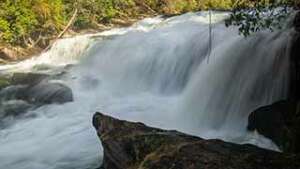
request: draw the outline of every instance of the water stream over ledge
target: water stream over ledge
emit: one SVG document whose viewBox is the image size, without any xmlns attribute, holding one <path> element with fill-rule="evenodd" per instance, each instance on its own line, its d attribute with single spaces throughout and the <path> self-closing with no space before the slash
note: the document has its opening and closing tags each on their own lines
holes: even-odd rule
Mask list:
<svg viewBox="0 0 300 169">
<path fill-rule="evenodd" d="M 97 34 L 80 36 L 58 41 L 50 51 L 32 59 L 13 65 L 0 66 L 1 73 L 24 71 L 30 71 L 48 73 L 66 72 L 59 80 L 71 87 L 74 95 L 74 102 L 61 105 L 47 105 L 27 113 L 36 114 L 35 118 L 19 120 L 10 127 L 0 131 L 0 168 L 11 169 L 72 169 L 76 168 L 85 169 L 92 169 L 100 166 L 102 154 L 100 143 L 91 122 L 93 113 L 97 111 L 104 112 L 116 117 L 132 121 L 140 121 L 152 126 L 168 129 L 175 129 L 207 138 L 218 138 L 228 141 L 239 143 L 251 143 L 263 147 L 277 150 L 276 146 L 270 141 L 255 133 L 246 132 L 247 118 L 250 112 L 256 108 L 285 98 L 288 90 L 288 49 L 291 36 L 288 31 L 271 33 L 266 32 L 255 35 L 246 39 L 238 35 L 237 28 L 226 28 L 222 20 L 226 17 L 227 13 L 215 13 L 213 19 L 213 48 L 208 62 L 206 58 L 209 38 L 208 29 L 208 17 L 207 12 L 187 14 L 166 19 L 158 17 L 144 20 L 128 28 L 115 29 Z M 66 69 L 69 64 L 74 65 Z"/>
</svg>

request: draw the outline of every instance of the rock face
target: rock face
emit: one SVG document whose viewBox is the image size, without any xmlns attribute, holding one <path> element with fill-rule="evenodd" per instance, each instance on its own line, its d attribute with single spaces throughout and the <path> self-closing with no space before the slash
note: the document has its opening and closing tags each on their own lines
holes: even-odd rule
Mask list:
<svg viewBox="0 0 300 169">
<path fill-rule="evenodd" d="M 272 140 L 280 147 L 282 151 L 287 152 L 299 153 L 300 151 L 300 102 L 294 101 L 281 101 L 271 105 L 259 108 L 250 114 L 248 121 L 248 130 L 257 130 L 261 134 Z"/>
<path fill-rule="evenodd" d="M 224 142 L 220 140 L 206 140 L 175 131 L 169 131 L 148 127 L 141 123 L 134 123 L 115 119 L 97 112 L 93 118 L 93 124 L 102 142 L 104 150 L 103 169 L 222 169 L 296 169 L 300 169 L 300 160 L 299 156 L 293 155 L 289 155 L 262 149 L 249 145 L 240 145 Z"/>
</svg>

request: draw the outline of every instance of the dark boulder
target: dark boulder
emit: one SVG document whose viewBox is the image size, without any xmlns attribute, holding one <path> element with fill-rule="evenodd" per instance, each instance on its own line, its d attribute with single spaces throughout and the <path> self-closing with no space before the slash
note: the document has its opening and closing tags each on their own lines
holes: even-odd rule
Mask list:
<svg viewBox="0 0 300 169">
<path fill-rule="evenodd" d="M 12 124 L 13 124 L 14 121 L 21 118 L 32 117 L 33 117 L 33 114 L 30 114 L 26 113 L 27 111 L 35 108 L 34 105 L 32 105 L 22 100 L 8 100 L 10 101 L 1 102 L 0 105 L 0 129 L 2 129 L 6 128 Z"/>
<path fill-rule="evenodd" d="M 14 85 L 28 85 L 32 86 L 37 84 L 50 77 L 50 76 L 46 74 L 34 73 L 14 73 L 11 78 L 11 84 Z"/>
<path fill-rule="evenodd" d="M 0 91 L 0 101 L 5 102 L 3 101 L 14 100 L 22 100 L 26 97 L 25 94 L 27 90 L 27 86 L 23 85 L 11 85 L 13 86 L 9 86 L 5 88 Z"/>
<path fill-rule="evenodd" d="M 50 76 L 46 74 L 34 73 L 14 73 L 12 74 L 8 74 L 0 75 L 0 90 L 5 88 L 9 86 L 18 85 L 34 86 L 35 85 L 43 81 L 47 81 L 50 77 Z"/>
<path fill-rule="evenodd" d="M 7 101 L 0 104 L 0 119 L 4 119 L 2 118 L 10 116 L 16 117 L 23 114 L 23 112 L 25 112 L 33 107 L 33 106 L 25 101 L 21 100 L 9 100 L 11 101 Z"/>
<path fill-rule="evenodd" d="M 42 104 L 48 104 L 59 103 L 59 104 L 73 101 L 73 96 L 72 91 L 70 88 L 63 84 L 59 83 L 52 83 L 46 82 L 48 83 L 43 82 L 31 87 L 30 87 L 25 91 L 24 92 L 25 98 L 22 99 L 27 100 L 32 103 Z"/>
<path fill-rule="evenodd" d="M 106 169 L 222 169 L 296 169 L 300 169 L 300 156 L 284 154 L 263 149 L 250 145 L 240 145 L 226 142 L 219 140 L 206 140 L 175 131 L 169 131 L 148 127 L 141 123 L 134 123 L 120 120 L 104 115 L 100 113 L 96 113 L 93 118 L 93 124 L 102 143 L 104 150 L 104 156 L 103 163 L 101 168 Z"/>
<path fill-rule="evenodd" d="M 248 130 L 252 131 L 256 130 L 261 134 L 270 139 L 276 144 L 277 144 L 282 151 L 286 152 L 290 152 L 299 153 L 300 151 L 300 114 L 299 110 L 300 106 L 299 102 L 293 101 L 280 101 L 268 106 L 263 107 L 259 108 L 250 114 L 248 121 Z"/>
<path fill-rule="evenodd" d="M 7 117 L 13 117 L 14 120 L 16 116 L 17 117 L 24 117 L 29 109 L 34 109 L 47 104 L 61 104 L 73 101 L 73 94 L 71 89 L 67 86 L 61 83 L 55 82 L 51 82 L 50 79 L 53 78 L 46 74 L 30 73 L 15 73 L 12 75 L 2 75 L 0 79 L 0 120 Z M 13 103 L 17 104 L 14 107 Z"/>
<path fill-rule="evenodd" d="M 63 103 L 73 101 L 73 97 L 71 89 L 65 85 L 60 83 L 54 83 L 48 80 L 51 79 L 50 75 L 37 73 L 15 73 L 8 77 L 4 77 L 0 78 L 0 85 L 4 86 L 0 92 L 0 101 L 15 100 L 23 100 L 33 104 L 43 105 L 41 104 Z"/>
<path fill-rule="evenodd" d="M 60 104 L 73 101 L 73 97 L 72 90 L 68 87 L 66 85 L 59 83 L 43 82 L 33 86 L 20 85 L 12 86 L 7 87 L 0 91 L 0 101 L 15 100 L 23 100 L 28 102 L 32 104 L 38 105 L 51 104 L 56 103 Z"/>
</svg>

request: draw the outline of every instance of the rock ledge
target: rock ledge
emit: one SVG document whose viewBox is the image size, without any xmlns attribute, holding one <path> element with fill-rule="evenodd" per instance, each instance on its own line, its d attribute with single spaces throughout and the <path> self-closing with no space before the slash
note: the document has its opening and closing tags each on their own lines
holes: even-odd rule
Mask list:
<svg viewBox="0 0 300 169">
<path fill-rule="evenodd" d="M 239 145 L 218 140 L 206 140 L 175 131 L 170 131 L 149 127 L 141 123 L 134 123 L 116 119 L 97 112 L 93 118 L 93 124 L 102 143 L 104 150 L 104 157 L 102 167 L 104 169 L 221 169 L 296 169 L 300 169 L 300 160 L 299 156 L 291 154 L 284 154 L 263 149 L 250 145 Z"/>
</svg>

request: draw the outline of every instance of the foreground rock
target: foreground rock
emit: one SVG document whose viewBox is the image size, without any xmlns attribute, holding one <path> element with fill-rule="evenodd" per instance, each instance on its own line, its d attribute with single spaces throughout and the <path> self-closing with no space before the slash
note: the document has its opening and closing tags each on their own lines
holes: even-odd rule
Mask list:
<svg viewBox="0 0 300 169">
<path fill-rule="evenodd" d="M 294 101 L 281 101 L 271 105 L 259 108 L 250 114 L 248 121 L 248 130 L 255 130 L 266 137 L 272 140 L 280 147 L 282 151 L 287 152 L 299 153 L 300 151 L 300 102 Z"/>
<path fill-rule="evenodd" d="M 206 140 L 175 131 L 169 131 L 148 127 L 141 123 L 134 123 L 115 119 L 97 112 L 93 118 L 93 124 L 102 142 L 104 150 L 103 169 L 259 169 L 300 169 L 300 157 L 293 155 L 288 155 L 259 148 L 249 145 L 240 145 L 224 142 L 220 140 Z"/>
</svg>

